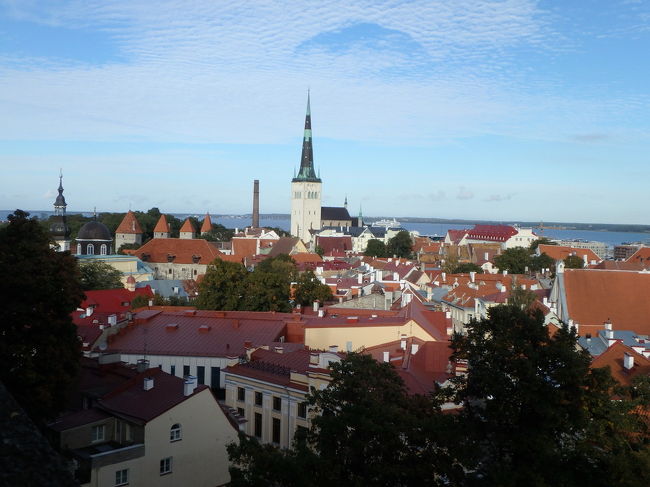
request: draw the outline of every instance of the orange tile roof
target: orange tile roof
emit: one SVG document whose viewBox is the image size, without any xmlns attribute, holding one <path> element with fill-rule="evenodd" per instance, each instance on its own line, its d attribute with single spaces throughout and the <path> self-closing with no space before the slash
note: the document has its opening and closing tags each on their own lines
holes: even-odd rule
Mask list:
<svg viewBox="0 0 650 487">
<path fill-rule="evenodd" d="M 582 259 L 586 256 L 589 264 L 593 261 L 600 262 L 602 259 L 590 249 L 576 248 L 567 246 L 540 244 L 538 248 L 540 253 L 546 253 L 547 255 L 555 260 L 562 260 L 571 255 L 575 255 Z"/>
<path fill-rule="evenodd" d="M 650 298 L 650 273 L 575 269 L 565 269 L 564 276 L 564 284 L 569 317 L 579 324 L 581 333 L 585 331 L 584 326 L 597 326 L 601 329 L 604 322 L 611 320 L 614 330 L 629 330 L 639 334 L 650 334 Z"/>
<path fill-rule="evenodd" d="M 646 262 L 646 263 L 650 261 L 650 247 L 640 247 L 633 255 L 628 258 L 626 262 Z"/>
<path fill-rule="evenodd" d="M 219 258 L 230 261 L 232 256 L 227 256 L 222 253 L 213 245 L 209 242 L 203 239 L 188 239 L 166 238 L 161 238 L 157 239 L 152 239 L 132 253 L 142 260 L 148 262 L 169 262 L 168 256 L 174 256 L 172 262 L 178 264 L 188 264 L 192 263 L 207 264 L 211 263 L 214 259 Z M 198 262 L 194 262 L 196 257 L 199 257 Z"/>
<path fill-rule="evenodd" d="M 154 228 L 154 232 L 157 233 L 168 233 L 170 232 L 170 228 L 166 218 L 165 214 L 161 214 L 161 215 L 155 227 Z"/>
<path fill-rule="evenodd" d="M 620 342 L 617 342 L 593 360 L 591 366 L 593 368 L 599 368 L 609 366 L 613 378 L 623 385 L 630 385 L 633 378 L 639 375 L 650 375 L 650 359 L 646 358 L 642 355 Z M 624 358 L 625 352 L 634 358 L 634 366 L 629 370 L 624 367 Z"/>
<path fill-rule="evenodd" d="M 211 231 L 212 229 L 212 224 L 211 219 L 209 213 L 206 213 L 205 217 L 203 221 L 201 229 L 201 233 L 207 233 Z"/>
<path fill-rule="evenodd" d="M 303 263 L 320 263 L 324 261 L 318 254 L 314 253 L 298 253 L 291 256 L 294 261 L 298 264 Z"/>
<path fill-rule="evenodd" d="M 117 228 L 115 233 L 130 234 L 142 234 L 143 231 L 134 213 L 130 209 L 126 214 L 119 226 Z"/>
<path fill-rule="evenodd" d="M 257 251 L 257 239 L 253 238 L 233 237 L 231 241 L 232 245 L 232 253 L 241 257 L 250 257 L 256 255 Z"/>
<path fill-rule="evenodd" d="M 195 233 L 195 229 L 192 223 L 188 217 L 183 224 L 180 229 L 180 233 Z"/>
</svg>

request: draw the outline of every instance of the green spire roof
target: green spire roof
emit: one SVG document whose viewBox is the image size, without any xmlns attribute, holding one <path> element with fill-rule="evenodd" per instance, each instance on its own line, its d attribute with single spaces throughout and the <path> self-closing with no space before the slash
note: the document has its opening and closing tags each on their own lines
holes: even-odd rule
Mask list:
<svg viewBox="0 0 650 487">
<path fill-rule="evenodd" d="M 312 140 L 311 122 L 310 103 L 310 94 L 308 90 L 308 96 L 303 141 L 300 170 L 297 175 L 293 179 L 294 182 L 306 181 L 313 182 L 321 182 L 320 178 L 316 175 L 314 168 Z"/>
</svg>

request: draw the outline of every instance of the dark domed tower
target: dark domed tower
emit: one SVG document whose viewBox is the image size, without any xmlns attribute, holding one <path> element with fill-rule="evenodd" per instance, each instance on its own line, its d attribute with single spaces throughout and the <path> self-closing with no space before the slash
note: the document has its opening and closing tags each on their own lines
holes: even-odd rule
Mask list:
<svg viewBox="0 0 650 487">
<path fill-rule="evenodd" d="M 54 212 L 55 212 L 50 229 L 51 234 L 58 247 L 59 251 L 70 251 L 70 239 L 71 231 L 67 223 L 66 209 L 67 205 L 63 195 L 62 178 L 62 173 L 60 173 L 60 183 L 58 189 L 58 195 L 54 203 Z"/>
<path fill-rule="evenodd" d="M 96 220 L 96 214 L 95 219 L 83 225 L 78 232 L 76 240 L 77 244 L 77 255 L 108 255 L 112 254 L 112 237 L 108 228 L 102 223 Z"/>
</svg>

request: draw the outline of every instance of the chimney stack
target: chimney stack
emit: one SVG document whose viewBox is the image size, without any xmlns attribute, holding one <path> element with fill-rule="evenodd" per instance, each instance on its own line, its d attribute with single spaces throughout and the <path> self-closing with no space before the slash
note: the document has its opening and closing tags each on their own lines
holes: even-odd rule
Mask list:
<svg viewBox="0 0 650 487">
<path fill-rule="evenodd" d="M 189 396 L 193 394 L 196 387 L 196 377 L 190 375 L 185 378 L 184 385 L 184 396 Z"/>
<path fill-rule="evenodd" d="M 149 361 L 145 359 L 139 359 L 137 362 L 136 369 L 138 373 L 141 373 L 145 371 L 149 368 Z"/>
<path fill-rule="evenodd" d="M 255 179 L 254 182 L 253 201 L 252 224 L 252 228 L 259 228 L 259 180 Z"/>
<path fill-rule="evenodd" d="M 390 362 L 390 352 L 388 351 L 384 351 L 383 354 L 383 362 Z"/>
<path fill-rule="evenodd" d="M 627 370 L 631 370 L 634 366 L 634 356 L 626 352 L 625 351 L 624 358 L 624 368 Z"/>
<path fill-rule="evenodd" d="M 144 384 L 143 384 L 145 392 L 153 388 L 154 386 L 154 378 L 152 377 L 148 377 L 144 379 Z"/>
</svg>

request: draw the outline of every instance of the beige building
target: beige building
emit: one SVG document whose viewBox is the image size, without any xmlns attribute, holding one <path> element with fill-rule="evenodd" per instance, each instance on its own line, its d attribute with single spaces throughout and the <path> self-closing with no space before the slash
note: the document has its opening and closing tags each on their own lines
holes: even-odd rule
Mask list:
<svg viewBox="0 0 650 487">
<path fill-rule="evenodd" d="M 247 435 L 255 437 L 263 443 L 270 443 L 285 448 L 290 447 L 296 432 L 299 428 L 309 429 L 310 425 L 310 411 L 305 401 L 310 388 L 323 389 L 329 382 L 329 363 L 340 361 L 342 357 L 335 347 L 328 351 L 310 351 L 301 346 L 299 350 L 289 351 L 278 345 L 274 350 L 257 349 L 248 353 L 248 360 L 227 368 L 225 372 L 226 404 L 231 409 L 242 424 L 241 428 Z M 286 347 L 295 348 L 295 344 L 287 344 Z"/>
<path fill-rule="evenodd" d="M 143 231 L 134 213 L 130 209 L 116 230 L 115 237 L 115 249 L 119 250 L 122 245 L 127 244 L 142 244 L 142 239 Z"/>
<path fill-rule="evenodd" d="M 224 414 L 207 386 L 196 386 L 195 378 L 181 379 L 167 374 L 156 368 L 138 371 L 113 364 L 98 367 L 93 376 L 92 387 L 84 392 L 84 405 L 92 407 L 72 412 L 60 418 L 49 426 L 57 434 L 60 448 L 72 454 L 76 468 L 75 474 L 81 485 L 97 487 L 134 486 L 211 486 L 225 485 L 230 481 L 226 445 L 237 439 L 236 432 Z"/>
</svg>

